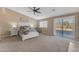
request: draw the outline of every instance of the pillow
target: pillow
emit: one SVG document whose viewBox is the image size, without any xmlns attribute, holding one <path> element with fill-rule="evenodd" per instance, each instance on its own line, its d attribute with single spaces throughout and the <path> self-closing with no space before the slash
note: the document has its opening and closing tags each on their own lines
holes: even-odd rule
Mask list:
<svg viewBox="0 0 79 59">
<path fill-rule="evenodd" d="M 20 32 L 23 34 L 27 34 L 29 31 L 28 27 L 26 26 L 21 26 L 20 28 Z"/>
</svg>

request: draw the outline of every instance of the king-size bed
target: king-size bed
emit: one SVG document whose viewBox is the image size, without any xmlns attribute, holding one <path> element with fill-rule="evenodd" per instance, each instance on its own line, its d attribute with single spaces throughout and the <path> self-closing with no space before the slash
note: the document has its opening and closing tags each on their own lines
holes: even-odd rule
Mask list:
<svg viewBox="0 0 79 59">
<path fill-rule="evenodd" d="M 23 33 L 19 31 L 19 35 L 22 39 L 23 41 L 27 39 L 28 39 L 39 36 L 39 34 L 34 28 L 30 28 L 27 33 Z"/>
</svg>

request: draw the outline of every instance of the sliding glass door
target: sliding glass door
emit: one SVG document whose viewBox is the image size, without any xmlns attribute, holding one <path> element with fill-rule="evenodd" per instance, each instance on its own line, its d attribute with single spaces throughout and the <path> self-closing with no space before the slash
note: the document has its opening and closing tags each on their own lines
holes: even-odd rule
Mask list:
<svg viewBox="0 0 79 59">
<path fill-rule="evenodd" d="M 55 27 L 56 29 L 55 30 L 56 34 L 55 32 L 56 36 L 58 36 L 67 38 L 71 38 L 71 39 L 75 37 L 74 33 L 75 35 L 74 30 L 75 32 L 74 28 L 75 24 L 75 20 L 74 17 L 70 16 L 72 17 L 68 17 L 60 18 L 54 20 L 55 22 Z"/>
<path fill-rule="evenodd" d="M 56 22 L 56 36 L 63 36 L 63 28 L 62 23 L 63 25 L 62 20 L 63 19 L 57 19 L 55 20 Z"/>
</svg>

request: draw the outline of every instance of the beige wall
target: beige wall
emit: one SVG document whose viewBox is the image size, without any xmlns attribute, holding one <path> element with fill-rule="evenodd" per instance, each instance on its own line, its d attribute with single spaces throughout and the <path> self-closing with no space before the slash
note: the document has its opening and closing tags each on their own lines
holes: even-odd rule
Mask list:
<svg viewBox="0 0 79 59">
<path fill-rule="evenodd" d="M 44 19 L 41 21 L 48 21 L 48 28 L 42 28 L 40 29 L 43 34 L 51 36 L 55 34 L 53 32 L 54 28 L 53 30 L 54 27 L 53 26 L 54 22 L 53 24 L 53 18 L 52 17 L 50 18 Z M 40 22 L 40 21 L 39 20 L 39 22 Z"/>
<path fill-rule="evenodd" d="M 2 8 L 0 8 L 0 34 L 3 34 L 6 30 L 5 31 L 6 27 L 6 25 L 5 27 L 6 23 L 5 17 L 3 13 Z"/>
<path fill-rule="evenodd" d="M 79 14 L 78 14 L 76 15 L 75 16 L 75 20 L 76 18 L 75 23 L 75 38 L 78 42 L 79 40 Z"/>
<path fill-rule="evenodd" d="M 18 24 L 16 23 L 20 22 L 20 20 L 21 18 L 29 21 L 29 23 L 33 25 L 35 27 L 37 27 L 37 22 L 34 18 L 33 20 L 32 18 L 21 14 L 10 10 L 5 8 L 0 8 L 0 29 L 3 29 L 1 30 L 0 30 L 0 34 L 8 34 L 10 29 L 11 29 L 12 26 L 11 23 Z"/>
</svg>

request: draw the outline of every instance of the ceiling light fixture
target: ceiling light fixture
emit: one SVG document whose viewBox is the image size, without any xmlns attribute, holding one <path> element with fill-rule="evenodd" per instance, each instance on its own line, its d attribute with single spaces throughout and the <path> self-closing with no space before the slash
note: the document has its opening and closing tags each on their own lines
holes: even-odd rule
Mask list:
<svg viewBox="0 0 79 59">
<path fill-rule="evenodd" d="M 35 7 L 27 7 L 31 10 L 33 10 L 29 12 L 33 12 L 34 14 L 38 13 L 41 14 L 40 9 L 41 8 Z"/>
</svg>

